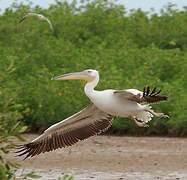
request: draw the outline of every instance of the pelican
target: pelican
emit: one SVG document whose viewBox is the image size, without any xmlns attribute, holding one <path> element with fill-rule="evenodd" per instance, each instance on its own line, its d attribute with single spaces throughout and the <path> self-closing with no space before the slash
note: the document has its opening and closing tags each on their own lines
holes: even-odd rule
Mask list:
<svg viewBox="0 0 187 180">
<path fill-rule="evenodd" d="M 35 13 L 28 13 L 24 16 L 23 17 L 19 22 L 20 24 L 22 22 L 29 17 L 36 17 L 40 20 L 42 21 L 46 21 L 48 23 L 51 30 L 51 31 L 55 31 L 54 30 L 53 26 L 51 22 L 48 18 L 41 14 Z"/>
<path fill-rule="evenodd" d="M 111 89 L 100 91 L 94 89 L 97 85 L 99 81 L 99 72 L 95 70 L 89 69 L 81 72 L 70 73 L 54 77 L 53 80 L 84 80 L 87 82 L 84 88 L 84 91 L 87 97 L 90 99 L 91 103 L 88 107 L 66 119 L 53 125 L 46 130 L 38 137 L 31 142 L 21 146 L 19 151 L 17 151 L 19 157 L 20 156 L 25 155 L 25 158 L 32 157 L 41 153 L 52 151 L 56 149 L 73 145 L 79 141 L 84 140 L 92 136 L 97 135 L 105 131 L 111 127 L 113 117 L 117 116 L 122 117 L 126 117 L 132 119 L 138 126 L 143 127 L 147 127 L 153 116 L 168 118 L 168 114 L 160 113 L 154 111 L 149 104 L 165 100 L 167 100 L 167 96 L 163 96 L 159 95 L 162 90 L 156 91 L 156 87 L 151 91 L 149 87 L 144 88 L 143 92 L 136 89 L 115 90 Z"/>
</svg>

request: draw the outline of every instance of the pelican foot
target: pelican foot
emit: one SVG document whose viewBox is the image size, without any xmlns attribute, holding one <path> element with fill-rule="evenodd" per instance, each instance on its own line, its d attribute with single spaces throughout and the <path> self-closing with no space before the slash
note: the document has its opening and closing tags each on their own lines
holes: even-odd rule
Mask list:
<svg viewBox="0 0 187 180">
<path fill-rule="evenodd" d="M 146 122 L 145 124 L 144 122 L 143 127 L 148 128 L 149 126 Z"/>
<path fill-rule="evenodd" d="M 140 119 L 138 119 L 134 117 L 135 118 L 133 118 L 136 124 L 140 127 L 149 127 L 149 124 Z"/>
<path fill-rule="evenodd" d="M 170 117 L 166 114 L 161 115 L 161 118 L 168 118 Z"/>
<path fill-rule="evenodd" d="M 163 113 L 160 113 L 162 114 L 158 117 L 163 118 L 171 118 L 169 116 Z"/>
</svg>

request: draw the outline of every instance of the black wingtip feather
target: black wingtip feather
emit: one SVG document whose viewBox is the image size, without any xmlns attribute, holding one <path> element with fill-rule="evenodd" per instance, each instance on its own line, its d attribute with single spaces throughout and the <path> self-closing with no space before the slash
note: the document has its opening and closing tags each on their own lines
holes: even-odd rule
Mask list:
<svg viewBox="0 0 187 180">
<path fill-rule="evenodd" d="M 155 96 L 161 93 L 161 90 L 158 91 L 158 92 L 153 95 Z"/>
<path fill-rule="evenodd" d="M 151 91 L 149 86 L 145 87 L 144 86 L 143 92 L 143 96 L 146 102 L 151 103 L 162 101 L 164 101 L 168 99 L 168 98 L 167 96 L 163 96 L 159 95 L 161 92 L 161 90 L 158 90 L 156 93 L 156 87 Z"/>
<path fill-rule="evenodd" d="M 150 92 L 150 87 L 148 85 L 146 92 L 146 96 L 148 96 Z"/>
<path fill-rule="evenodd" d="M 146 88 L 144 86 L 143 92 L 143 96 L 145 96 L 146 90 Z"/>
<path fill-rule="evenodd" d="M 156 91 L 156 87 L 154 87 L 154 88 L 150 94 L 150 95 L 154 95 L 154 94 Z"/>
</svg>

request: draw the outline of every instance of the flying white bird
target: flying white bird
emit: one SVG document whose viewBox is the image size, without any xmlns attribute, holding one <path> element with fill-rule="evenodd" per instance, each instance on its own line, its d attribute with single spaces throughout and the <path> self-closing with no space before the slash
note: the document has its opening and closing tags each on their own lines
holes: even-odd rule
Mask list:
<svg viewBox="0 0 187 180">
<path fill-rule="evenodd" d="M 21 23 L 22 22 L 29 17 L 36 17 L 40 20 L 42 21 L 46 21 L 48 23 L 51 30 L 54 31 L 54 30 L 53 26 L 51 22 L 48 18 L 41 14 L 35 13 L 28 13 L 18 22 Z"/>
<path fill-rule="evenodd" d="M 99 73 L 95 70 L 89 69 L 81 72 L 70 73 L 52 78 L 54 80 L 70 80 L 77 79 L 86 80 L 86 84 L 84 88 L 85 93 L 92 103 L 87 107 L 81 111 L 66 119 L 49 127 L 45 132 L 31 142 L 23 145 L 18 152 L 19 156 L 26 155 L 25 158 L 32 157 L 41 153 L 48 152 L 60 148 L 73 145 L 79 141 L 86 139 L 94 135 L 100 134 L 102 132 L 106 131 L 112 124 L 112 120 L 114 116 L 127 117 L 135 121 L 136 124 L 141 127 L 147 127 L 149 122 L 153 116 L 162 117 L 169 117 L 162 113 L 158 113 L 151 109 L 151 107 L 147 104 L 167 100 L 167 97 L 159 95 L 160 91 L 156 91 L 155 87 L 151 92 L 149 87 L 144 88 L 143 92 L 136 89 L 116 90 L 111 89 L 100 91 L 94 89 L 99 81 Z"/>
</svg>

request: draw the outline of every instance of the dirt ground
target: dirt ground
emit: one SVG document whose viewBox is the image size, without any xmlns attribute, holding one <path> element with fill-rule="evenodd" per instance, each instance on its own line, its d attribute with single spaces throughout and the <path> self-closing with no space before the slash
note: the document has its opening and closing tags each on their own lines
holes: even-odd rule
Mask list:
<svg viewBox="0 0 187 180">
<path fill-rule="evenodd" d="M 15 158 L 13 152 L 10 157 L 10 158 L 18 161 L 21 165 L 21 167 L 17 173 L 17 176 L 33 170 L 42 176 L 41 180 L 55 180 L 64 175 L 64 174 L 73 175 L 75 180 L 87 180 L 91 179 L 96 180 L 116 180 L 120 179 L 127 180 L 153 180 L 157 179 L 172 180 L 187 180 L 187 138 L 171 138 L 149 137 L 124 137 L 102 136 L 96 136 L 98 137 L 93 137 L 83 142 L 81 142 L 69 148 L 61 149 L 22 161 L 21 158 Z M 25 135 L 28 141 L 37 136 L 35 135 Z"/>
</svg>

